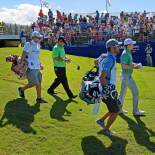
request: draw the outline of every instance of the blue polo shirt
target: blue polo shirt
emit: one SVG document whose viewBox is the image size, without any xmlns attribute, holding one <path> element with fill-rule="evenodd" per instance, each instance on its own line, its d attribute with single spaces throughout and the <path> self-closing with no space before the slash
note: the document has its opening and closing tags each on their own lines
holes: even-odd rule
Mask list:
<svg viewBox="0 0 155 155">
<path fill-rule="evenodd" d="M 102 60 L 99 65 L 99 76 L 103 73 L 101 72 L 106 72 L 107 74 L 107 79 L 106 84 L 112 84 L 116 85 L 116 57 L 109 52 L 108 53 L 107 57 Z"/>
</svg>

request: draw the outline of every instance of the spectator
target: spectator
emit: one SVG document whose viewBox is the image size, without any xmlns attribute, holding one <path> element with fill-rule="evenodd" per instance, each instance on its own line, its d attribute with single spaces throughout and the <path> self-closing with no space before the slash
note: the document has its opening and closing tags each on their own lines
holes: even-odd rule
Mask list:
<svg viewBox="0 0 155 155">
<path fill-rule="evenodd" d="M 100 41 L 102 40 L 106 41 L 109 39 L 114 37 L 121 41 L 125 39 L 125 37 L 128 37 L 136 39 L 138 41 L 143 41 L 148 42 L 153 38 L 155 37 L 155 16 L 151 17 L 147 17 L 147 12 L 145 11 L 142 13 L 135 12 L 133 13 L 127 13 L 122 11 L 120 14 L 120 17 L 116 16 L 112 16 L 111 17 L 109 13 L 102 13 L 100 17 L 100 14 L 98 10 L 94 15 L 88 15 L 84 16 L 80 15 L 78 18 L 78 14 L 72 15 L 71 13 L 67 15 L 63 12 L 61 15 L 61 12 L 57 10 L 56 19 L 53 18 L 53 14 L 51 10 L 49 9 L 48 15 L 48 19 L 47 16 L 43 14 L 42 10 L 40 10 L 39 15 L 37 22 L 32 24 L 32 27 L 33 31 L 36 30 L 42 32 L 44 29 L 44 27 L 48 27 L 50 29 L 46 31 L 52 31 L 53 37 L 58 38 L 60 34 L 59 30 L 67 39 L 70 38 L 72 39 L 68 43 L 74 42 L 75 38 L 78 36 L 83 35 L 83 30 L 84 31 L 86 31 L 84 33 L 88 33 L 87 35 L 89 39 L 90 42 Z"/>
<path fill-rule="evenodd" d="M 74 21 L 77 21 L 78 19 L 78 14 L 75 14 L 74 17 Z"/>
<path fill-rule="evenodd" d="M 96 12 L 96 18 L 95 16 L 96 23 L 98 23 L 100 15 L 98 9 Z"/>
<path fill-rule="evenodd" d="M 22 30 L 19 35 L 20 37 L 21 48 L 22 46 L 23 48 L 26 42 L 26 36 L 24 30 Z"/>
<path fill-rule="evenodd" d="M 49 20 L 53 20 L 53 11 L 52 13 L 51 9 L 49 9 L 48 16 L 49 16 Z"/>
<path fill-rule="evenodd" d="M 44 15 L 42 9 L 40 9 L 40 11 L 38 15 L 40 16 L 38 17 L 43 17 Z"/>
<path fill-rule="evenodd" d="M 152 61 L 152 55 L 151 57 L 152 52 L 152 48 L 150 44 L 148 44 L 145 50 L 146 54 L 147 67 L 148 66 L 153 66 Z"/>
</svg>

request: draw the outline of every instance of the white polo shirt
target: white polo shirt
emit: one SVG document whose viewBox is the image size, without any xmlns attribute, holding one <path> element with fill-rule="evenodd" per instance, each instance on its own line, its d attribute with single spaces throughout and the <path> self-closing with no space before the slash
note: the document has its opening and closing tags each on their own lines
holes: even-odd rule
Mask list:
<svg viewBox="0 0 155 155">
<path fill-rule="evenodd" d="M 27 42 L 24 47 L 23 50 L 24 52 L 28 53 L 28 59 L 27 57 L 28 64 L 28 68 L 31 69 L 39 69 L 40 71 L 40 44 L 35 42 L 32 40 L 31 42 Z"/>
</svg>

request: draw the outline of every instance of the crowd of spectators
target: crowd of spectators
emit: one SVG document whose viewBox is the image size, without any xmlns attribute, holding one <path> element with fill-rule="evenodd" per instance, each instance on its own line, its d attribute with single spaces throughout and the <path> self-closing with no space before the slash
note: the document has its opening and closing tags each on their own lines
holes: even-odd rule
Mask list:
<svg viewBox="0 0 155 155">
<path fill-rule="evenodd" d="M 137 12 L 131 13 L 126 13 L 122 11 L 119 16 L 112 16 L 108 13 L 101 13 L 100 15 L 99 11 L 97 11 L 93 14 L 86 15 L 70 14 L 61 13 L 61 12 L 57 10 L 55 15 L 54 16 L 53 12 L 49 9 L 48 15 L 45 15 L 41 9 L 38 15 L 38 20 L 34 23 L 31 26 L 33 30 L 35 30 L 40 31 L 43 35 L 44 36 L 44 40 L 48 41 L 48 44 L 51 45 L 55 43 L 59 36 L 64 36 L 66 40 L 68 45 L 74 44 L 75 41 L 80 34 L 81 36 L 83 32 L 88 35 L 88 43 L 92 44 L 96 42 L 103 41 L 105 41 L 111 38 L 115 38 L 119 40 L 120 41 L 124 40 L 126 37 L 130 37 L 136 39 L 137 41 L 148 42 L 155 37 L 155 16 L 151 16 L 149 17 L 147 12 L 145 11 L 142 13 Z"/>
</svg>

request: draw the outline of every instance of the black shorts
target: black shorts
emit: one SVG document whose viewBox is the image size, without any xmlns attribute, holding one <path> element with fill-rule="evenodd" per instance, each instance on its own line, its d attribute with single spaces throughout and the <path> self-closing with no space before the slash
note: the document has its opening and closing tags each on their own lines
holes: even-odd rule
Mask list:
<svg viewBox="0 0 155 155">
<path fill-rule="evenodd" d="M 106 99 L 101 100 L 106 104 L 106 105 L 110 113 L 118 113 L 120 110 L 119 106 L 118 101 L 117 99 L 108 98 Z"/>
</svg>

